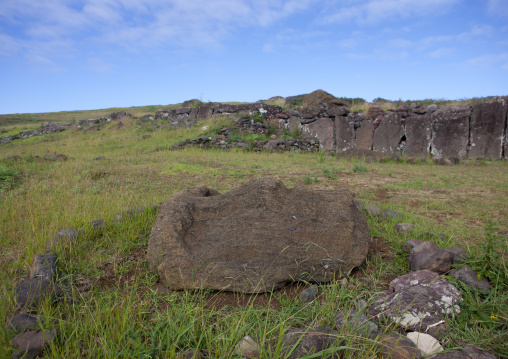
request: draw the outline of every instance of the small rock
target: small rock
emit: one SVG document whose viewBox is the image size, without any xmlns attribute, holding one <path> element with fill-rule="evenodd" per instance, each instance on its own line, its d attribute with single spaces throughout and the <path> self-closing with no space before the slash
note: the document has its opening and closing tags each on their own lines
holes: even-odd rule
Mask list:
<svg viewBox="0 0 508 359">
<path fill-rule="evenodd" d="M 353 199 L 353 202 L 356 207 L 361 210 L 363 206 L 363 202 L 359 200 L 355 199 Z"/>
<path fill-rule="evenodd" d="M 382 358 L 391 359 L 410 359 L 421 358 L 421 353 L 417 346 L 408 338 L 399 334 L 391 334 L 384 337 L 378 342 L 381 347 L 381 351 L 380 353 Z"/>
<path fill-rule="evenodd" d="M 331 345 L 337 340 L 337 332 L 331 329 L 323 327 L 319 327 L 314 329 L 310 328 L 299 328 L 289 331 L 284 335 L 283 352 L 284 358 L 289 359 L 295 359 L 304 357 L 313 354 L 318 353 L 331 347 Z"/>
<path fill-rule="evenodd" d="M 425 269 L 441 274 L 448 272 L 451 268 L 452 260 L 452 256 L 446 251 L 440 248 L 432 242 L 426 241 L 412 248 L 409 258 L 410 269 L 414 271 Z"/>
<path fill-rule="evenodd" d="M 103 230 L 106 226 L 106 224 L 104 220 L 100 219 L 98 220 L 94 220 L 92 221 L 92 225 L 93 229 L 98 230 Z"/>
<path fill-rule="evenodd" d="M 416 239 L 408 239 L 405 243 L 403 249 L 404 252 L 409 253 L 411 252 L 412 248 L 422 243 L 423 243 L 423 241 Z"/>
<path fill-rule="evenodd" d="M 365 206 L 364 208 L 367 214 L 374 217 L 378 216 L 381 214 L 381 210 L 378 206 L 372 205 L 367 205 L 369 206 Z"/>
<path fill-rule="evenodd" d="M 171 292 L 168 288 L 164 287 L 158 287 L 157 289 L 157 293 L 161 295 L 167 295 L 171 293 Z"/>
<path fill-rule="evenodd" d="M 416 332 L 411 332 L 406 335 L 411 341 L 417 345 L 423 355 L 429 355 L 434 354 L 440 352 L 444 350 L 440 343 L 432 336 L 428 334 Z"/>
<path fill-rule="evenodd" d="M 311 302 L 315 300 L 317 298 L 318 290 L 317 286 L 313 285 L 312 285 L 301 292 L 299 297 L 302 302 Z"/>
<path fill-rule="evenodd" d="M 442 157 L 436 156 L 438 157 L 434 157 L 434 160 L 433 158 L 434 163 L 440 165 L 444 165 L 446 164 L 446 160 Z"/>
<path fill-rule="evenodd" d="M 414 228 L 414 225 L 409 223 L 400 223 L 395 226 L 395 231 L 404 235 L 408 235 Z"/>
<path fill-rule="evenodd" d="M 474 271 L 471 267 L 465 266 L 458 269 L 451 270 L 449 274 L 454 278 L 464 283 L 469 286 L 479 290 L 487 291 L 491 290 L 491 286 L 487 279 L 483 278 L 478 280 L 478 273 Z"/>
<path fill-rule="evenodd" d="M 13 358 L 31 359 L 41 355 L 45 346 L 49 345 L 56 337 L 57 333 L 57 329 L 49 329 L 51 330 L 35 331 L 31 331 L 23 333 L 18 335 L 12 339 L 12 346 L 17 352 L 13 353 Z"/>
<path fill-rule="evenodd" d="M 443 321 L 444 322 L 438 325 L 429 326 L 426 331 L 426 333 L 430 335 L 439 340 L 441 340 L 445 339 L 450 330 L 449 326 Z"/>
<path fill-rule="evenodd" d="M 200 351 L 198 350 L 187 350 L 187 351 L 180 353 L 179 353 L 176 355 L 176 359 L 199 359 L 203 358 Z"/>
<path fill-rule="evenodd" d="M 76 228 L 68 227 L 63 229 L 50 240 L 46 243 L 46 251 L 50 251 L 60 245 L 66 243 L 76 241 L 84 236 L 84 231 Z"/>
<path fill-rule="evenodd" d="M 39 277 L 50 281 L 54 281 L 56 277 L 57 273 L 57 269 L 56 265 L 57 257 L 53 253 L 49 253 L 44 255 L 40 254 L 36 255 L 31 266 L 31 278 Z"/>
<path fill-rule="evenodd" d="M 388 209 L 384 211 L 379 215 L 380 219 L 385 220 L 397 220 L 403 217 L 398 213 L 391 209 Z"/>
<path fill-rule="evenodd" d="M 17 287 L 17 302 L 18 306 L 23 307 L 27 306 L 30 307 L 37 307 L 47 296 L 51 296 L 55 300 L 61 293 L 61 288 L 49 280 L 40 277 L 36 277 L 31 279 L 25 280 Z"/>
<path fill-rule="evenodd" d="M 27 330 L 35 330 L 39 329 L 40 325 L 44 325 L 44 316 L 37 316 L 26 313 L 24 314 L 19 314 L 11 318 L 8 323 L 7 326 L 8 329 L 13 330 L 17 332 L 23 332 Z"/>
<path fill-rule="evenodd" d="M 261 346 L 257 343 L 255 341 L 251 336 L 245 336 L 237 345 L 235 349 L 236 354 L 244 356 L 248 358 L 259 358 L 261 354 Z"/>
<path fill-rule="evenodd" d="M 360 312 L 356 310 L 352 309 L 348 311 L 344 310 L 335 315 L 335 321 L 337 328 L 340 331 L 342 327 L 346 329 L 346 330 L 358 333 L 363 336 L 373 339 L 377 336 L 378 330 L 378 326 L 370 321 Z"/>
<path fill-rule="evenodd" d="M 468 256 L 468 252 L 465 249 L 456 247 L 451 247 L 453 248 L 445 248 L 444 250 L 449 253 L 452 257 L 452 264 L 462 264 L 466 260 Z"/>
</svg>

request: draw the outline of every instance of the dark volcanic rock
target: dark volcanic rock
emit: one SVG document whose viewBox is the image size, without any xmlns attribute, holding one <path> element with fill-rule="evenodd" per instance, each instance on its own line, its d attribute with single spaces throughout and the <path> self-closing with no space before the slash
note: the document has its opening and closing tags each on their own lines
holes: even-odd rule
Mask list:
<svg viewBox="0 0 508 359">
<path fill-rule="evenodd" d="M 438 274 L 428 270 L 420 270 L 409 274 L 398 277 L 391 282 L 389 290 L 387 294 L 374 302 L 370 308 L 370 315 L 385 318 L 395 322 L 409 330 L 425 332 L 428 326 L 432 325 L 440 321 L 447 316 L 452 316 L 461 312 L 458 302 L 462 300 L 462 296 L 455 286 L 454 286 Z"/>
<path fill-rule="evenodd" d="M 361 122 L 361 126 L 356 129 L 356 148 L 362 150 L 371 150 L 372 148 L 374 136 L 374 122 L 371 120 L 366 120 Z"/>
<path fill-rule="evenodd" d="M 325 91 L 319 89 L 303 96 L 302 101 L 302 106 L 306 107 L 320 105 L 320 104 L 329 102 L 337 100 L 336 97 L 330 94 Z"/>
<path fill-rule="evenodd" d="M 26 280 L 25 280 L 17 286 L 17 302 L 18 306 L 23 307 L 35 307 L 45 299 L 45 298 L 50 297 L 53 299 L 57 298 L 61 293 L 61 288 L 49 280 L 38 277 Z"/>
<path fill-rule="evenodd" d="M 405 126 L 406 146 L 403 153 L 407 156 L 424 156 L 430 152 L 431 132 L 431 115 L 412 115 L 405 119 Z"/>
<path fill-rule="evenodd" d="M 502 102 L 494 102 L 492 103 L 482 103 L 474 106 L 470 126 L 470 149 L 468 155 L 471 158 L 486 158 L 498 160 L 502 158 L 503 137 L 504 133 L 506 116 L 504 107 Z"/>
<path fill-rule="evenodd" d="M 400 114 L 395 112 L 389 112 L 382 118 L 378 128 L 376 128 L 374 132 L 373 146 L 373 150 L 377 152 L 383 152 L 392 153 L 396 150 L 399 145 L 404 134 L 404 127 L 402 124 L 402 118 Z"/>
<path fill-rule="evenodd" d="M 313 285 L 311 285 L 300 293 L 299 297 L 302 302 L 311 302 L 315 300 L 317 298 L 318 290 L 317 286 Z"/>
<path fill-rule="evenodd" d="M 31 268 L 32 273 L 31 277 L 34 278 L 38 277 L 52 281 L 56 278 L 57 272 L 56 262 L 57 260 L 56 256 L 52 252 L 44 255 L 40 254 L 36 255 L 34 258 Z"/>
<path fill-rule="evenodd" d="M 337 314 L 335 316 L 335 320 L 336 326 L 338 330 L 344 329 L 348 332 L 353 333 L 357 333 L 360 335 L 373 339 L 377 336 L 378 330 L 378 326 L 367 319 L 364 314 L 356 310 L 352 309 L 350 310 L 342 310 Z"/>
<path fill-rule="evenodd" d="M 370 237 L 365 216 L 353 203 L 353 195 L 348 191 L 315 191 L 299 186 L 288 189 L 278 180 L 270 177 L 251 181 L 222 195 L 205 187 L 181 192 L 172 196 L 162 205 L 150 236 L 147 255 L 152 269 L 158 272 L 163 283 L 172 289 L 204 288 L 252 293 L 281 288 L 289 281 L 300 280 L 310 280 L 326 282 L 345 274 L 365 260 Z"/>
<path fill-rule="evenodd" d="M 76 228 L 68 227 L 63 229 L 49 240 L 46 244 L 46 250 L 49 251 L 56 249 L 59 245 L 63 245 L 67 243 L 73 242 L 80 238 L 84 237 L 84 231 Z"/>
<path fill-rule="evenodd" d="M 390 334 L 380 339 L 378 343 L 381 348 L 381 352 L 380 353 L 382 358 L 391 359 L 418 359 L 422 357 L 420 351 L 416 345 L 408 338 L 399 334 Z"/>
<path fill-rule="evenodd" d="M 451 270 L 449 274 L 454 278 L 476 289 L 480 290 L 489 291 L 492 287 L 486 278 L 478 279 L 478 273 L 474 271 L 471 267 L 465 266 L 458 269 Z"/>
<path fill-rule="evenodd" d="M 337 116 L 335 119 L 335 128 L 336 146 L 335 150 L 338 152 L 342 152 L 354 147 L 355 132 L 354 129 L 354 118 L 348 116 L 348 117 Z"/>
<path fill-rule="evenodd" d="M 409 260 L 410 268 L 414 271 L 422 269 L 427 269 L 441 274 L 448 272 L 451 268 L 453 258 L 450 253 L 445 250 L 440 248 L 435 243 L 428 241 L 422 243 L 413 247 L 410 253 Z"/>
<path fill-rule="evenodd" d="M 7 328 L 14 331 L 19 332 L 23 332 L 27 330 L 35 330 L 39 329 L 40 325 L 44 324 L 44 320 L 43 316 L 38 316 L 25 313 L 26 314 L 19 314 L 11 318 L 7 324 Z"/>
<path fill-rule="evenodd" d="M 302 133 L 307 137 L 318 139 L 321 145 L 323 150 L 334 150 L 334 140 L 333 136 L 334 130 L 334 122 L 329 118 L 320 118 L 320 119 L 302 126 Z"/>
<path fill-rule="evenodd" d="M 440 109 L 436 111 L 432 114 L 432 129 L 431 152 L 434 156 L 454 157 L 465 158 L 467 154 L 467 148 L 469 140 L 469 122 L 471 114 L 471 106 L 458 106 Z"/>
<path fill-rule="evenodd" d="M 301 328 L 292 330 L 285 334 L 283 346 L 284 358 L 291 359 L 303 358 L 312 354 L 318 353 L 331 347 L 331 345 L 337 340 L 337 332 L 331 329 L 323 327 L 319 327 L 314 329 L 308 328 Z M 331 354 L 324 358 L 332 358 Z"/>
<path fill-rule="evenodd" d="M 12 358 L 17 358 L 30 359 L 35 358 L 42 354 L 44 347 L 50 344 L 56 337 L 57 333 L 57 329 L 50 329 L 52 330 L 35 331 L 31 331 L 24 333 L 18 335 L 12 339 L 12 347 L 17 350 L 13 354 Z"/>
</svg>

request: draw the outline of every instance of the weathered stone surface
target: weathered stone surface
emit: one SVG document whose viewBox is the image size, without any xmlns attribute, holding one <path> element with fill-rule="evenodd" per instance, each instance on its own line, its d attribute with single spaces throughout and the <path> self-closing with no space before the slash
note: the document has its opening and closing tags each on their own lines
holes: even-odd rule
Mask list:
<svg viewBox="0 0 508 359">
<path fill-rule="evenodd" d="M 452 257 L 452 264 L 459 264 L 464 263 L 468 256 L 468 253 L 465 249 L 456 247 L 453 247 L 449 248 L 444 248 L 445 251 L 449 253 Z"/>
<path fill-rule="evenodd" d="M 311 285 L 300 293 L 299 297 L 302 302 L 311 302 L 315 300 L 317 298 L 318 290 L 317 286 L 313 285 Z"/>
<path fill-rule="evenodd" d="M 244 356 L 248 358 L 259 358 L 261 354 L 261 346 L 250 336 L 245 336 L 238 344 L 235 349 L 235 354 Z"/>
<path fill-rule="evenodd" d="M 171 289 L 198 288 L 246 292 L 260 292 L 279 288 L 289 281 L 302 279 L 326 282 L 343 275 L 362 263 L 366 257 L 370 238 L 365 217 L 353 202 L 353 195 L 348 191 L 315 191 L 298 186 L 288 190 L 279 180 L 272 178 L 261 178 L 247 183 L 222 195 L 205 187 L 181 192 L 172 196 L 162 205 L 150 236 L 147 255 L 152 269 L 158 272 L 163 283 Z"/>
<path fill-rule="evenodd" d="M 482 103 L 474 106 L 471 118 L 470 127 L 470 148 L 468 154 L 468 158 L 487 158 L 497 160 L 502 158 L 503 150 L 503 138 L 504 134 L 506 117 L 503 103 L 499 101 L 491 103 Z"/>
<path fill-rule="evenodd" d="M 425 333 L 415 332 L 411 332 L 406 335 L 419 349 L 423 355 L 429 355 L 434 354 L 440 352 L 444 350 L 440 343 L 435 338 L 430 335 Z"/>
<path fill-rule="evenodd" d="M 457 106 L 455 107 L 443 108 L 436 111 L 432 114 L 432 130 L 431 151 L 432 155 L 446 157 L 450 156 L 462 158 L 465 158 L 467 154 L 467 148 L 469 140 L 469 122 L 471 114 L 471 106 Z"/>
<path fill-rule="evenodd" d="M 408 235 L 414 228 L 414 225 L 409 223 L 399 223 L 394 227 L 395 231 L 404 235 Z"/>
<path fill-rule="evenodd" d="M 365 120 L 361 122 L 361 126 L 356 129 L 356 148 L 362 150 L 371 150 L 373 145 L 374 135 L 374 122 L 371 120 Z"/>
<path fill-rule="evenodd" d="M 300 118 L 296 117 L 292 117 L 287 120 L 287 127 L 289 131 L 293 133 L 294 132 L 297 130 L 300 130 Z"/>
<path fill-rule="evenodd" d="M 27 330 L 36 330 L 40 328 L 40 325 L 44 324 L 44 316 L 39 316 L 33 315 L 26 313 L 22 314 L 18 314 L 11 318 L 7 324 L 7 328 L 14 331 L 19 332 L 23 332 Z"/>
<path fill-rule="evenodd" d="M 354 129 L 354 119 L 351 117 L 336 116 L 335 119 L 335 132 L 336 146 L 335 150 L 338 152 L 343 152 L 349 149 L 354 147 L 355 132 Z"/>
<path fill-rule="evenodd" d="M 409 253 L 411 252 L 412 248 L 422 243 L 423 243 L 423 241 L 416 239 L 408 239 L 405 243 L 403 249 L 404 252 Z"/>
<path fill-rule="evenodd" d="M 300 328 L 292 330 L 285 334 L 283 343 L 285 358 L 290 359 L 298 359 L 313 354 L 318 353 L 331 347 L 337 338 L 337 332 L 331 329 L 323 327 L 319 327 L 314 329 L 310 328 Z M 333 354 L 328 354 L 325 358 L 331 358 Z"/>
<path fill-rule="evenodd" d="M 349 113 L 349 111 L 347 107 L 341 105 L 337 106 L 336 107 L 333 103 L 329 104 L 332 105 L 327 108 L 327 113 L 331 116 L 337 116 L 335 117 L 342 116 L 347 116 Z"/>
<path fill-rule="evenodd" d="M 393 153 L 399 145 L 401 140 L 404 135 L 404 127 L 401 122 L 402 118 L 399 113 L 393 112 L 388 112 L 381 120 L 379 126 L 375 129 L 374 133 L 373 146 L 373 150 L 377 152 Z"/>
<path fill-rule="evenodd" d="M 320 118 L 313 122 L 302 125 L 301 131 L 303 135 L 310 138 L 319 139 L 319 141 L 323 150 L 334 150 L 334 140 L 333 136 L 334 130 L 334 122 L 329 118 Z"/>
<path fill-rule="evenodd" d="M 12 347 L 18 351 L 13 354 L 13 358 L 17 358 L 30 359 L 35 358 L 42 354 L 44 347 L 50 344 L 56 337 L 57 333 L 57 329 L 50 329 L 52 330 L 35 331 L 31 331 L 23 333 L 18 335 L 12 339 Z"/>
<path fill-rule="evenodd" d="M 406 337 L 399 334 L 391 334 L 384 337 L 378 342 L 381 348 L 380 357 L 387 359 L 418 359 L 422 357 L 420 351 L 417 347 L 411 340 Z"/>
<path fill-rule="evenodd" d="M 452 260 L 450 253 L 440 248 L 435 243 L 428 241 L 426 241 L 414 247 L 411 250 L 409 258 L 409 262 L 411 270 L 416 271 L 422 269 L 426 269 L 441 274 L 448 272 L 451 268 Z"/>
<path fill-rule="evenodd" d="M 492 287 L 486 278 L 478 279 L 478 273 L 473 270 L 470 266 L 465 266 L 458 269 L 451 270 L 449 274 L 454 278 L 466 284 L 467 285 L 479 290 L 489 291 Z"/>
<path fill-rule="evenodd" d="M 57 257 L 53 253 L 49 253 L 44 255 L 40 254 L 36 255 L 31 266 L 31 278 L 35 278 L 38 277 L 52 281 L 56 278 L 57 273 L 57 269 L 56 265 Z"/>
<path fill-rule="evenodd" d="M 335 320 L 336 326 L 338 330 L 344 329 L 346 332 L 358 334 L 372 339 L 376 338 L 378 331 L 378 326 L 367 319 L 364 314 L 363 314 L 357 310 L 353 309 L 348 310 L 344 309 L 335 315 Z"/>
<path fill-rule="evenodd" d="M 35 307 L 47 297 L 49 296 L 53 299 L 57 298 L 61 293 L 61 288 L 49 280 L 38 277 L 25 280 L 18 285 L 16 289 L 17 295 L 17 302 L 18 306 L 23 307 Z"/>
<path fill-rule="evenodd" d="M 381 213 L 381 208 L 375 205 L 367 205 L 369 206 L 365 206 L 364 208 L 367 214 L 371 216 L 379 216 Z"/>
<path fill-rule="evenodd" d="M 441 277 L 437 273 L 427 270 L 422 270 L 395 278 L 390 284 L 390 287 L 386 295 L 375 301 L 370 308 L 370 315 L 391 320 L 395 322 L 409 330 L 419 330 L 425 332 L 428 327 L 440 321 L 447 316 L 452 316 L 460 312 L 460 308 L 458 302 L 462 300 L 462 296 L 455 286 L 448 282 L 445 278 Z"/>
<path fill-rule="evenodd" d="M 412 115 L 405 119 L 405 126 L 406 146 L 404 150 L 404 155 L 409 156 L 424 156 L 430 152 L 431 134 L 431 115 Z"/>
</svg>

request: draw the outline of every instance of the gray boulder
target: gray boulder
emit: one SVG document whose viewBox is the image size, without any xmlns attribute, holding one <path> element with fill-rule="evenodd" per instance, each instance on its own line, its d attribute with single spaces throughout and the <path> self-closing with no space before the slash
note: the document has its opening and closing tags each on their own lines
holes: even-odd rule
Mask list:
<svg viewBox="0 0 508 359">
<path fill-rule="evenodd" d="M 343 152 L 353 147 L 354 147 L 355 132 L 354 129 L 354 118 L 348 116 L 348 117 L 337 116 L 335 119 L 335 150 L 338 152 Z"/>
<path fill-rule="evenodd" d="M 395 112 L 389 112 L 382 118 L 378 128 L 376 128 L 374 132 L 373 146 L 373 150 L 377 152 L 394 153 L 398 146 L 401 140 L 404 135 L 404 127 L 402 124 L 402 118 L 400 114 Z"/>
<path fill-rule="evenodd" d="M 49 253 L 44 255 L 40 254 L 35 256 L 31 267 L 31 277 L 34 278 L 39 277 L 50 281 L 54 281 L 56 277 L 57 273 L 57 269 L 56 265 L 57 257 L 53 253 Z"/>
<path fill-rule="evenodd" d="M 347 332 L 354 333 L 358 333 L 358 334 L 372 339 L 376 338 L 378 331 L 378 326 L 367 319 L 364 314 L 363 314 L 357 310 L 352 309 L 350 310 L 342 310 L 337 314 L 335 316 L 335 321 L 337 329 L 340 331 L 343 329 Z"/>
<path fill-rule="evenodd" d="M 26 313 L 23 314 L 18 314 L 11 318 L 7 324 L 7 328 L 14 331 L 19 332 L 23 332 L 27 330 L 36 330 L 40 328 L 40 326 L 44 324 L 44 316 L 38 316 Z"/>
<path fill-rule="evenodd" d="M 404 155 L 409 156 L 424 156 L 430 152 L 431 134 L 431 115 L 412 115 L 405 119 L 405 126 L 406 146 L 404 150 Z"/>
<path fill-rule="evenodd" d="M 474 106 L 470 124 L 470 147 L 468 157 L 473 158 L 486 158 L 498 160 L 502 158 L 503 152 L 503 137 L 505 129 L 506 116 L 505 112 L 505 108 L 502 102 L 494 102 L 492 103 L 482 103 Z"/>
<path fill-rule="evenodd" d="M 341 277 L 363 262 L 366 258 L 370 236 L 365 216 L 353 203 L 353 195 L 348 191 L 315 191 L 299 186 L 288 190 L 279 180 L 272 178 L 261 178 L 247 183 L 222 195 L 215 191 L 205 187 L 180 192 L 170 197 L 161 207 L 149 239 L 147 255 L 151 268 L 158 273 L 163 283 L 171 289 L 183 289 L 202 288 L 252 293 L 281 288 L 289 281 L 306 280 L 325 282 Z"/>
<path fill-rule="evenodd" d="M 432 242 L 426 241 L 418 245 L 414 246 L 411 250 L 409 257 L 409 262 L 411 270 L 416 271 L 422 269 L 427 269 L 440 274 L 446 273 L 451 269 L 452 259 L 453 259 L 449 252 L 440 248 Z"/>
<path fill-rule="evenodd" d="M 68 227 L 63 229 L 49 240 L 46 244 L 46 250 L 51 251 L 57 249 L 60 245 L 64 245 L 82 238 L 85 234 L 83 230 L 70 227 Z"/>
<path fill-rule="evenodd" d="M 284 335 L 283 344 L 283 348 L 284 358 L 291 359 L 297 359 L 321 352 L 331 347 L 337 338 L 337 332 L 331 329 L 323 327 L 319 327 L 314 329 L 310 328 L 298 328 L 290 331 Z M 332 358 L 333 354 L 329 354 L 324 358 Z"/>
<path fill-rule="evenodd" d="M 309 138 L 318 139 L 321 145 L 321 149 L 326 150 L 334 150 L 334 122 L 329 118 L 320 118 L 315 121 L 302 125 L 301 131 L 304 136 Z"/>
<path fill-rule="evenodd" d="M 61 288 L 50 280 L 39 277 L 30 279 L 25 280 L 18 285 L 16 289 L 17 295 L 17 303 L 19 307 L 36 307 L 44 300 L 48 297 L 50 297 L 55 300 L 62 292 Z"/>
<path fill-rule="evenodd" d="M 360 150 L 371 150 L 373 145 L 374 135 L 374 122 L 371 120 L 366 120 L 361 122 L 361 126 L 356 129 L 356 148 Z"/>
<path fill-rule="evenodd" d="M 52 330 L 35 331 L 31 331 L 23 333 L 18 335 L 12 339 L 12 346 L 15 350 L 11 358 L 16 358 L 31 359 L 35 358 L 41 355 L 45 347 L 49 345 L 57 336 L 57 329 L 50 329 Z"/>
<path fill-rule="evenodd" d="M 457 106 L 455 107 L 443 108 L 436 111 L 432 114 L 432 127 L 431 152 L 433 156 L 450 157 L 454 157 L 465 158 L 467 154 L 467 150 L 469 139 L 469 124 L 471 113 L 471 106 Z"/>
<path fill-rule="evenodd" d="M 451 270 L 449 274 L 454 278 L 466 284 L 467 285 L 479 290 L 488 291 L 491 289 L 491 285 L 486 278 L 478 279 L 478 273 L 474 271 L 471 267 L 465 266 L 458 269 Z"/>
<path fill-rule="evenodd" d="M 400 277 L 393 280 L 390 284 L 389 290 L 372 304 L 370 308 L 370 315 L 383 319 L 395 322 L 408 330 L 425 332 L 428 327 L 439 322 L 448 316 L 453 316 L 461 312 L 458 303 L 463 299 L 458 289 L 437 273 L 427 270 L 420 270 Z"/>
</svg>

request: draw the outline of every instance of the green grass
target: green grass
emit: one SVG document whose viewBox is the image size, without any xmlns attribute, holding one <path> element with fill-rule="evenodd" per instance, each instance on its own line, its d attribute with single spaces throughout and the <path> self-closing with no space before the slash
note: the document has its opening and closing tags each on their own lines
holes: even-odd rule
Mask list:
<svg viewBox="0 0 508 359">
<path fill-rule="evenodd" d="M 35 309 L 46 317 L 49 327 L 55 325 L 60 329 L 59 337 L 44 355 L 51 358 L 95 357 L 108 358 L 176 357 L 176 353 L 191 349 L 206 349 L 216 358 L 234 358 L 233 349 L 243 336 L 251 335 L 263 348 L 262 358 L 280 358 L 283 332 L 297 327 L 332 326 L 338 309 L 354 305 L 361 299 L 371 302 L 394 277 L 408 272 L 407 254 L 401 251 L 406 238 L 393 230 L 398 221 L 381 222 L 372 217 L 367 217 L 371 236 L 382 237 L 389 256 L 373 255 L 345 285 L 334 282 L 320 286 L 320 300 L 304 304 L 288 290 L 257 296 L 236 295 L 229 304 L 214 306 L 213 302 L 224 298 L 223 293 L 206 291 L 178 291 L 163 295 L 157 291 L 158 277 L 149 267 L 145 255 L 149 234 L 157 214 L 150 207 L 115 226 L 109 225 L 101 232 L 93 231 L 90 222 L 99 218 L 111 223 L 115 215 L 127 210 L 165 201 L 171 195 L 181 190 L 204 185 L 225 192 L 252 179 L 268 176 L 278 177 L 288 188 L 300 185 L 319 190 L 351 190 L 365 203 L 393 209 L 403 215 L 402 221 L 415 224 L 415 237 L 429 232 L 445 234 L 445 239 L 436 240 L 437 245 L 466 247 L 474 260 L 471 265 L 494 283 L 494 290 L 487 295 L 473 291 L 456 282 L 464 297 L 463 314 L 449 323 L 450 329 L 443 344 L 448 349 L 460 343 L 471 343 L 506 358 L 507 309 L 506 266 L 505 238 L 497 231 L 507 231 L 508 165 L 503 161 L 476 167 L 468 160 L 457 166 L 438 166 L 428 162 L 413 165 L 400 162 L 374 163 L 365 164 L 361 161 L 335 158 L 323 151 L 317 154 L 206 150 L 195 148 L 173 151 L 168 149 L 187 138 L 195 138 L 230 121 L 225 119 L 202 120 L 192 128 L 158 128 L 129 119 L 119 131 L 114 124 L 107 124 L 100 132 L 68 131 L 34 141 L 15 141 L 0 147 L 0 238 L 0 313 L 3 323 L 15 313 L 14 285 L 29 275 L 29 266 L 35 254 L 44 253 L 45 242 L 64 227 L 85 228 L 86 235 L 78 241 L 58 247 L 60 284 L 68 283 L 67 295 L 74 295 L 75 301 L 47 302 Z M 342 333 L 343 345 L 359 350 L 344 349 L 343 358 L 374 358 L 379 349 L 376 342 L 361 340 L 356 333 Z M 9 356 L 13 333 L 0 328 L 0 357 Z M 54 152 L 69 156 L 66 162 L 50 162 L 39 159 Z M 393 325 L 382 325 L 381 333 L 400 330 Z M 4 162 L 4 157 L 21 156 L 20 161 Z M 485 228 L 490 219 L 497 227 Z M 146 133 L 150 138 L 138 141 Z"/>
</svg>

